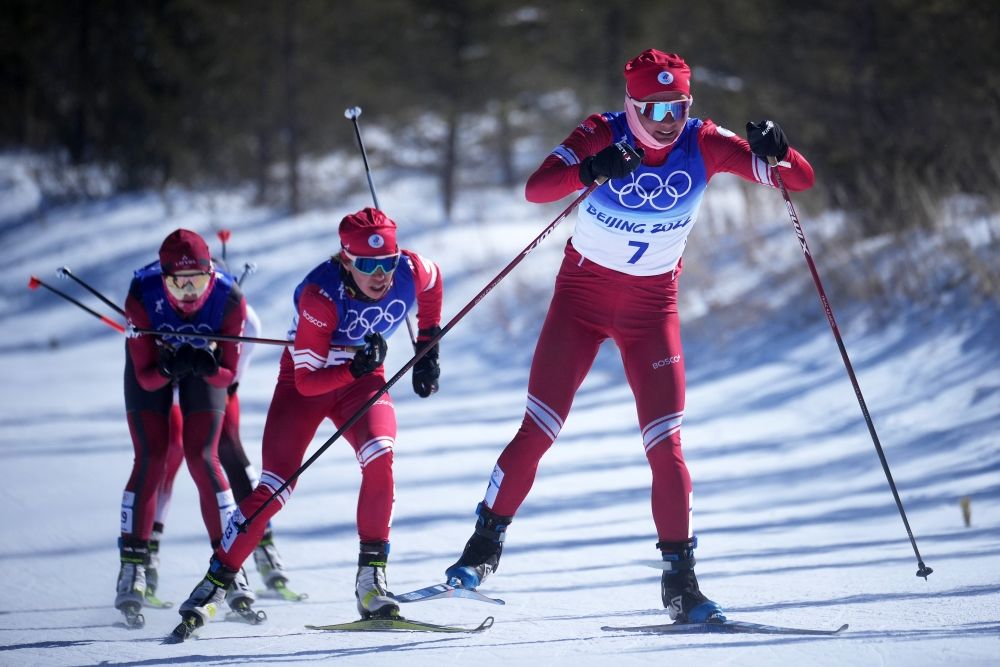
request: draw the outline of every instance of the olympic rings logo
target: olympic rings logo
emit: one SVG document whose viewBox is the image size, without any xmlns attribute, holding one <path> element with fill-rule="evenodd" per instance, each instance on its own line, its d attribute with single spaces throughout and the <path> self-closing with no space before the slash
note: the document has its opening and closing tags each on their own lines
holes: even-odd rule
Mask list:
<svg viewBox="0 0 1000 667">
<path fill-rule="evenodd" d="M 193 324 L 189 323 L 185 323 L 178 327 L 174 327 L 169 324 L 165 323 L 158 326 L 156 330 L 171 332 L 197 334 L 213 334 L 217 332 L 209 325 L 205 323 Z M 168 335 L 162 336 L 162 340 L 174 346 L 184 344 L 188 344 L 197 348 L 205 348 L 209 347 L 211 341 L 201 338 L 195 338 L 172 336 Z"/>
<path fill-rule="evenodd" d="M 691 176 L 683 170 L 677 170 L 672 172 L 664 179 L 654 172 L 643 172 L 637 177 L 632 173 L 632 181 L 623 185 L 620 190 L 615 188 L 614 181 L 609 181 L 609 187 L 617 196 L 622 206 L 631 209 L 638 209 L 647 204 L 657 211 L 665 211 L 675 207 L 681 198 L 691 191 L 693 184 Z"/>
<path fill-rule="evenodd" d="M 352 340 L 361 340 L 370 333 L 387 333 L 406 316 L 407 306 L 402 300 L 394 299 L 384 307 L 376 306 L 369 306 L 360 311 L 353 309 L 348 309 L 345 315 L 344 320 L 338 330 L 344 333 Z"/>
</svg>

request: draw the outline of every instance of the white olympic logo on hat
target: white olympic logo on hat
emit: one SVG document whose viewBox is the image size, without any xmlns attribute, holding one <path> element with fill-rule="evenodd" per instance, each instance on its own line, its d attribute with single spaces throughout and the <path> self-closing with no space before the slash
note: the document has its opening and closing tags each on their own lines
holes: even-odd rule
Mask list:
<svg viewBox="0 0 1000 667">
<path fill-rule="evenodd" d="M 348 309 L 345 315 L 345 319 L 338 331 L 345 333 L 351 340 L 361 340 L 370 333 L 385 333 L 405 317 L 407 308 L 403 300 L 393 299 L 384 308 L 379 306 L 369 306 L 360 311 L 353 309 Z"/>
<path fill-rule="evenodd" d="M 381 235 L 376 233 L 371 235 L 368 239 L 368 244 L 373 248 L 379 249 L 385 245 L 385 241 Z"/>
<path fill-rule="evenodd" d="M 658 82 L 664 85 L 670 85 L 674 80 L 672 73 L 668 71 L 663 71 L 658 74 L 657 79 Z"/>
<path fill-rule="evenodd" d="M 205 323 L 194 324 L 186 323 L 178 327 L 173 327 L 172 325 L 164 323 L 157 327 L 157 331 L 164 331 L 195 334 L 212 334 L 216 333 L 211 326 Z M 197 348 L 206 348 L 210 346 L 211 341 L 203 338 L 193 338 L 165 335 L 161 337 L 163 341 L 175 346 L 183 344 L 187 344 Z"/>
<path fill-rule="evenodd" d="M 609 187 L 617 195 L 621 205 L 631 209 L 637 209 L 648 203 L 654 210 L 663 211 L 671 209 L 678 203 L 679 199 L 690 192 L 693 184 L 691 176 L 683 170 L 676 170 L 663 179 L 657 174 L 653 172 L 643 172 L 637 177 L 632 173 L 632 182 L 626 184 L 620 189 L 616 189 L 613 181 L 609 181 Z M 648 188 L 642 183 L 644 179 L 651 182 L 654 187 Z M 665 205 L 659 203 L 664 199 L 663 195 L 671 200 Z M 679 189 L 676 185 L 682 185 L 683 189 Z"/>
</svg>

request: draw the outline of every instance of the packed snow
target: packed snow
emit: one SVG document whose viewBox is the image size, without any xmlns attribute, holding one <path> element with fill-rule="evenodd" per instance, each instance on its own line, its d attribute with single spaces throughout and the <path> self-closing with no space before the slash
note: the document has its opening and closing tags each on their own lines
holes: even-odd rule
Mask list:
<svg viewBox="0 0 1000 667">
<path fill-rule="evenodd" d="M 807 628 L 851 627 L 838 637 L 743 635 L 646 635 L 604 631 L 601 627 L 664 623 L 646 464 L 632 401 L 614 345 L 605 343 L 557 442 L 543 460 L 534 487 L 510 529 L 500 569 L 481 589 L 506 606 L 459 599 L 404 605 L 403 614 L 424 621 L 474 626 L 493 615 L 495 626 L 476 635 L 325 633 L 304 627 L 356 619 L 353 589 L 357 549 L 354 515 L 360 475 L 350 446 L 337 442 L 302 476 L 290 503 L 274 520 L 276 541 L 304 602 L 259 601 L 269 620 L 258 627 L 216 619 L 184 645 L 160 645 L 179 619 L 175 610 L 147 609 L 144 629 L 125 630 L 114 607 L 119 502 L 133 460 L 122 395 L 123 336 L 45 289 L 25 289 L 32 275 L 111 316 L 110 310 L 54 271 L 64 265 L 121 304 L 133 270 L 154 258 L 161 239 L 178 226 L 199 230 L 218 252 L 217 230 L 232 230 L 227 259 L 237 271 L 249 260 L 259 265 L 244 287 L 268 337 L 283 338 L 292 314 L 291 292 L 307 271 L 337 249 L 336 225 L 344 214 L 369 204 L 363 189 L 334 206 L 291 217 L 243 205 L 241 197 L 170 192 L 59 206 L 34 216 L 31 183 L 17 176 L 18 159 L 5 157 L 0 264 L 0 357 L 4 378 L 0 440 L 3 587 L 0 591 L 0 663 L 13 665 L 302 664 L 514 665 L 723 664 L 814 665 L 996 665 L 1000 651 L 1000 324 L 995 301 L 956 300 L 946 313 L 925 305 L 884 322 L 827 288 L 923 560 L 934 571 L 926 581 L 915 576 L 918 563 L 779 196 L 747 214 L 729 181 L 714 182 L 680 279 L 689 384 L 683 443 L 694 481 L 699 583 L 734 619 Z M 408 375 L 392 389 L 400 423 L 395 453 L 396 499 L 388 582 L 397 594 L 441 581 L 468 538 L 494 462 L 522 419 L 530 358 L 572 217 L 531 254 L 443 340 L 441 392 L 424 401 L 413 394 Z M 401 224 L 401 243 L 439 262 L 445 277 L 445 322 L 461 309 L 561 211 L 569 200 L 550 206 L 528 205 L 518 191 L 488 190 L 462 198 L 450 225 L 441 224 L 429 183 L 401 180 L 380 190 L 381 205 Z M 210 554 L 192 481 L 181 469 L 162 545 L 161 597 L 179 604 L 203 574 Z M 241 387 L 243 443 L 259 468 L 260 440 L 281 348 L 259 346 Z M 718 222 L 725 217 L 759 233 L 757 246 L 774 257 L 767 271 L 743 258 Z M 393 373 L 410 358 L 404 333 L 395 334 L 386 368 Z M 822 248 L 822 219 L 802 214 L 807 233 Z M 315 437 L 313 452 L 335 431 L 328 423 Z M 963 520 L 961 499 L 972 509 L 969 526 Z M 261 581 L 249 564 L 252 586 Z"/>
</svg>

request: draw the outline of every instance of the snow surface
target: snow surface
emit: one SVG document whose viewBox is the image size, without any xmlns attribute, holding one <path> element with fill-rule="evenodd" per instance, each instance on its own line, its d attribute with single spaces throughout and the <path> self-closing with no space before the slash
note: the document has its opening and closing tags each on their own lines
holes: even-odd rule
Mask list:
<svg viewBox="0 0 1000 667">
<path fill-rule="evenodd" d="M 290 505 L 275 518 L 276 538 L 296 588 L 310 595 L 306 603 L 259 601 L 269 618 L 261 627 L 214 621 L 193 641 L 173 647 L 159 644 L 179 619 L 175 611 L 149 609 L 144 630 L 114 628 L 119 501 L 133 458 L 121 399 L 122 336 L 49 292 L 23 289 L 32 274 L 103 311 L 100 303 L 54 272 L 63 264 L 121 303 L 133 269 L 152 259 L 163 236 L 182 225 L 209 236 L 224 226 L 234 233 L 227 253 L 235 270 L 247 259 L 260 265 L 245 287 L 264 324 L 263 336 L 281 338 L 291 316 L 291 291 L 306 272 L 336 248 L 335 228 L 342 214 L 368 204 L 363 190 L 334 209 L 289 218 L 243 206 L 238 197 L 169 194 L 126 197 L 48 210 L 41 220 L 23 216 L 26 191 L 7 162 L 4 188 L 22 193 L 0 218 L 0 362 L 2 369 L 0 556 L 6 581 L 0 592 L 0 663 L 13 665 L 156 664 L 549 665 L 688 664 L 835 665 L 1000 664 L 1000 320 L 992 303 L 896 317 L 887 325 L 868 325 L 863 307 L 831 299 L 924 560 L 934 571 L 927 582 L 914 576 L 917 562 L 780 200 L 753 223 L 788 268 L 798 266 L 797 282 L 774 285 L 784 301 L 762 315 L 760 292 L 775 276 L 743 263 L 710 219 L 746 217 L 730 185 L 713 183 L 705 218 L 693 235 L 682 290 L 692 315 L 684 322 L 689 386 L 683 442 L 694 480 L 700 583 L 735 619 L 790 626 L 851 629 L 837 638 L 740 635 L 650 636 L 601 631 L 602 626 L 667 622 L 660 602 L 647 469 L 631 398 L 615 348 L 605 344 L 557 443 L 543 460 L 533 490 L 511 528 L 501 569 L 482 589 L 508 602 L 502 607 L 452 599 L 405 606 L 404 613 L 423 621 L 474 625 L 490 614 L 497 624 L 482 635 L 321 633 L 303 627 L 356 618 L 352 589 L 357 549 L 354 515 L 359 476 L 350 447 L 336 442 L 302 477 Z M 531 352 L 571 218 L 444 339 L 441 392 L 427 401 L 413 396 L 407 376 L 392 391 L 400 420 L 395 462 L 397 496 L 389 578 L 399 593 L 440 581 L 468 538 L 493 463 L 521 420 Z M 446 279 L 445 321 L 477 294 L 568 202 L 546 207 L 526 205 L 518 192 L 488 190 L 460 202 L 450 226 L 442 225 L 427 183 L 409 180 L 383 188 L 382 203 L 403 226 L 402 242 L 440 262 Z M 179 603 L 202 576 L 210 553 L 190 477 L 181 469 L 162 547 L 161 596 Z M 278 348 L 259 347 L 241 387 L 243 440 L 255 463 L 277 364 Z M 403 335 L 396 334 L 386 367 L 393 372 L 409 359 Z M 971 499 L 971 527 L 964 526 L 958 500 Z M 318 432 L 312 452 L 335 430 L 328 425 Z"/>
</svg>

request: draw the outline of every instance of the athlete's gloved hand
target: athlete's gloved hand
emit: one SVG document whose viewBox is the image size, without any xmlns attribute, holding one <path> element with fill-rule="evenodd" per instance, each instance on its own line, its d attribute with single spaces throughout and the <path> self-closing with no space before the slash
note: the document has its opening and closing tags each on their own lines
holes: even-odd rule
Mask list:
<svg viewBox="0 0 1000 667">
<path fill-rule="evenodd" d="M 192 363 L 194 352 L 194 348 L 188 344 L 182 344 L 175 349 L 165 345 L 159 349 L 159 371 L 161 375 L 175 381 L 181 380 L 188 376 L 192 371 Z"/>
<path fill-rule="evenodd" d="M 357 351 L 350 365 L 349 371 L 356 379 L 375 371 L 384 363 L 387 350 L 387 344 L 383 336 L 379 333 L 373 333 L 365 336 L 365 346 Z"/>
<path fill-rule="evenodd" d="M 412 380 L 415 393 L 423 399 L 438 391 L 439 387 L 440 368 L 439 363 L 439 345 L 435 344 L 426 354 L 417 361 L 412 370 Z M 416 340 L 418 351 L 423 349 L 429 341 L 439 334 L 441 330 L 439 326 L 435 326 L 428 329 L 420 329 Z"/>
<path fill-rule="evenodd" d="M 639 167 L 644 151 L 640 148 L 631 146 L 623 140 L 617 144 L 613 144 L 603 149 L 595 155 L 589 156 L 582 161 L 579 168 L 579 178 L 586 187 L 590 185 L 602 176 L 608 179 L 615 179 L 624 177 Z"/>
<path fill-rule="evenodd" d="M 213 350 L 206 348 L 196 348 L 193 353 L 191 365 L 192 367 L 192 374 L 198 377 L 208 377 L 216 375 L 220 369 L 219 358 L 221 352 L 218 347 Z"/>
<path fill-rule="evenodd" d="M 770 120 L 763 120 L 757 123 L 748 122 L 746 126 L 747 137 L 752 153 L 765 160 L 769 157 L 775 157 L 779 161 L 784 160 L 789 148 L 787 139 L 780 126 Z"/>
</svg>

